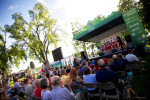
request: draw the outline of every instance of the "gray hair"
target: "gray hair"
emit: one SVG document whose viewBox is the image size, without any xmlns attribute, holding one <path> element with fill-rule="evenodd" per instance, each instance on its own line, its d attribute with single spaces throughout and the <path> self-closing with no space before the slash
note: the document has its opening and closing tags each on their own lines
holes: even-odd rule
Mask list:
<svg viewBox="0 0 150 100">
<path fill-rule="evenodd" d="M 98 62 L 99 67 L 101 68 L 105 68 L 106 64 L 105 66 L 105 62 L 104 59 L 99 59 Z"/>
<path fill-rule="evenodd" d="M 54 86 L 56 86 L 60 80 L 60 77 L 58 76 L 53 76 L 51 79 L 51 84 Z"/>
<path fill-rule="evenodd" d="M 35 81 L 35 85 L 38 86 L 40 85 L 40 79 L 36 79 Z"/>
</svg>

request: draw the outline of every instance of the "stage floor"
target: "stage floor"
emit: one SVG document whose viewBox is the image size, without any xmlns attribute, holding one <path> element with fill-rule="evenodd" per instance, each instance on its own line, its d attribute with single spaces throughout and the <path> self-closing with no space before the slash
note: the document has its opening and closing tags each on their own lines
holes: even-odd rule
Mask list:
<svg viewBox="0 0 150 100">
<path fill-rule="evenodd" d="M 115 54 L 124 53 L 122 52 L 127 53 L 127 50 L 120 50 L 122 51 L 118 51 L 113 53 L 108 53 L 101 56 L 90 57 L 89 59 L 92 60 L 98 60 L 104 58 L 112 58 L 112 55 Z"/>
</svg>

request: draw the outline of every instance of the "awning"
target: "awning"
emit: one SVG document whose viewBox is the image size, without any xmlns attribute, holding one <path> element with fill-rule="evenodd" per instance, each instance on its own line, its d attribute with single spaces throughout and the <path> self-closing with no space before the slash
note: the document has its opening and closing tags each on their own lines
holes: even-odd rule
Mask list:
<svg viewBox="0 0 150 100">
<path fill-rule="evenodd" d="M 83 41 L 92 42 L 99 42 L 100 40 L 101 39 L 105 37 L 110 35 L 111 34 L 121 31 L 126 30 L 126 25 L 125 27 L 124 21 L 120 12 L 118 11 L 114 11 L 116 12 L 112 12 L 112 14 L 103 19 L 99 20 L 101 19 L 97 19 L 93 21 L 89 21 L 86 26 L 84 26 L 82 30 L 72 38 L 75 40 Z"/>
</svg>

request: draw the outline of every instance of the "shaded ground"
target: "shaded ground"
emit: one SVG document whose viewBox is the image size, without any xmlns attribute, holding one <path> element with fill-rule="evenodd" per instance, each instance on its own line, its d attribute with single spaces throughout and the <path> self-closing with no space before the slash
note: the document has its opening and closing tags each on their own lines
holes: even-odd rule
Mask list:
<svg viewBox="0 0 150 100">
<path fill-rule="evenodd" d="M 141 74 L 143 75 L 139 75 L 135 76 L 134 82 L 132 83 L 132 87 L 134 91 L 135 91 L 138 96 L 143 97 L 147 97 L 147 100 L 150 100 L 150 54 L 145 55 L 147 56 L 142 57 L 142 61 L 145 61 L 144 68 L 146 69 L 148 69 Z"/>
</svg>

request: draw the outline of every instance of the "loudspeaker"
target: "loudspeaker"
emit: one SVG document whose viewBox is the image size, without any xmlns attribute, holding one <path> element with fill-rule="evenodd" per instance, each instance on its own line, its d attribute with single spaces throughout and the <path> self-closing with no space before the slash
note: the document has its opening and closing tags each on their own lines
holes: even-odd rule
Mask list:
<svg viewBox="0 0 150 100">
<path fill-rule="evenodd" d="M 128 36 L 125 36 L 125 39 L 127 43 L 133 42 L 132 41 L 132 39 L 130 35 L 126 35 Z"/>
<path fill-rule="evenodd" d="M 52 53 L 54 61 L 61 61 L 59 60 L 63 59 L 62 50 L 61 52 L 61 47 L 58 48 L 52 51 Z"/>
<path fill-rule="evenodd" d="M 117 52 L 117 50 L 115 49 L 113 49 L 112 52 L 113 53 Z"/>
<path fill-rule="evenodd" d="M 103 56 L 105 54 L 103 53 L 99 53 L 99 56 Z"/>
<path fill-rule="evenodd" d="M 132 39 L 130 35 L 126 35 L 128 36 L 125 36 L 125 39 L 127 43 L 127 48 L 133 48 L 133 46 Z"/>
<path fill-rule="evenodd" d="M 81 53 L 81 59 L 84 60 L 86 59 L 86 57 L 84 53 L 84 51 L 79 52 Z"/>
</svg>

